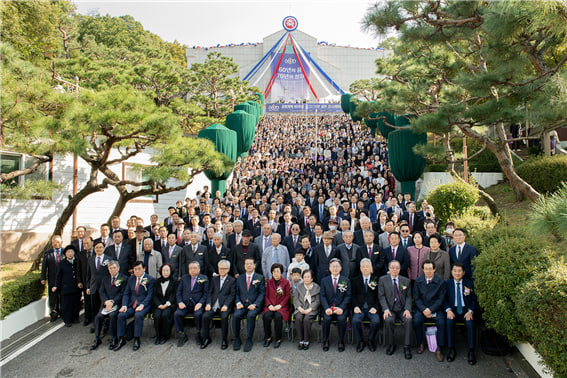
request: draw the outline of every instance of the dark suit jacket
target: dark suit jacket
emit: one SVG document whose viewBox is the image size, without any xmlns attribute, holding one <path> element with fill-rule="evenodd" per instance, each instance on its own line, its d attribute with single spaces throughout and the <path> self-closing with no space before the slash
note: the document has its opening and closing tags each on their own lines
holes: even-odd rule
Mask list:
<svg viewBox="0 0 567 378">
<path fill-rule="evenodd" d="M 181 276 L 179 274 L 180 268 L 180 256 L 183 250 L 181 247 L 176 244 L 173 247 L 171 258 L 170 259 L 169 252 L 169 243 L 165 248 L 165 249 L 161 251 L 163 264 L 168 263 L 172 265 L 175 270 L 172 274 L 176 279 Z"/>
<path fill-rule="evenodd" d="M 388 274 L 381 277 L 379 281 L 378 294 L 382 311 L 388 310 L 392 311 L 395 307 L 394 287 L 392 281 L 391 275 Z M 402 310 L 412 311 L 412 293 L 409 278 L 398 275 L 398 287 Z"/>
<path fill-rule="evenodd" d="M 79 283 L 82 283 L 80 267 L 78 259 L 74 258 L 72 263 L 66 259 L 64 259 L 60 262 L 56 277 L 56 286 L 62 295 L 72 294 L 80 292 L 81 290 L 78 286 Z"/>
<path fill-rule="evenodd" d="M 327 258 L 324 245 L 325 244 L 321 243 L 313 249 L 313 255 L 312 261 L 314 262 L 313 267 L 316 273 L 317 280 L 315 281 L 321 284 L 323 277 L 330 275 L 329 266 L 331 259 L 336 258 L 340 258 L 339 253 L 336 248 L 332 248 L 331 252 Z"/>
<path fill-rule="evenodd" d="M 318 243 L 317 242 L 315 234 L 311 234 L 311 236 L 310 243 L 312 248 L 314 248 L 318 246 L 323 244 L 322 237 L 322 236 L 318 239 L 320 239 Z"/>
<path fill-rule="evenodd" d="M 42 263 L 41 274 L 40 279 L 43 281 L 47 280 L 48 286 L 50 288 L 55 286 L 56 279 L 57 275 L 58 265 L 54 249 L 50 249 L 44 253 Z M 60 248 L 60 261 L 64 259 L 63 248 Z"/>
<path fill-rule="evenodd" d="M 321 294 L 321 302 L 322 310 L 324 311 L 332 306 L 334 307 L 338 307 L 346 311 L 348 310 L 351 299 L 351 283 L 347 277 L 340 275 L 338 281 L 337 290 L 335 293 L 332 277 L 333 276 L 329 275 L 322 279 L 320 286 Z M 345 286 L 344 292 L 339 287 L 340 285 Z"/>
<path fill-rule="evenodd" d="M 88 260 L 87 271 L 87 278 L 84 284 L 86 288 L 90 290 L 91 296 L 99 292 L 101 284 L 106 277 L 111 277 L 108 270 L 107 263 L 113 259 L 110 256 L 103 254 L 102 259 L 100 266 L 98 270 L 96 268 L 96 255 L 90 256 L 92 257 Z"/>
<path fill-rule="evenodd" d="M 83 249 L 79 249 L 79 239 L 75 239 L 71 241 L 71 245 L 75 247 L 78 252 L 82 250 Z M 84 249 L 84 243 L 80 243 L 82 244 L 82 248 Z"/>
<path fill-rule="evenodd" d="M 448 250 L 447 245 L 445 238 L 441 238 L 440 248 L 441 250 L 446 251 Z M 426 235 L 424 238 L 423 245 L 430 247 L 429 237 Z"/>
<path fill-rule="evenodd" d="M 328 231 L 329 229 L 329 222 L 331 218 L 331 217 L 329 214 L 323 221 L 323 227 L 324 231 Z M 337 222 L 337 229 L 339 225 L 340 226 L 342 219 L 342 218 L 338 216 L 338 213 L 334 218 Z"/>
<path fill-rule="evenodd" d="M 410 262 L 409 254 L 407 250 L 400 245 L 398 245 L 396 251 L 396 259 L 400 264 L 401 266 L 400 275 L 408 278 L 408 274 L 407 270 L 409 266 Z M 385 267 L 393 260 L 392 249 L 391 246 L 384 249 L 385 259 L 386 257 L 386 262 Z"/>
<path fill-rule="evenodd" d="M 100 290 L 100 294 L 102 306 L 108 300 L 114 301 L 114 304 L 121 307 L 123 297 L 128 280 L 128 277 L 120 273 L 116 276 L 115 285 L 112 285 L 112 277 L 109 275 L 104 278 L 101 285 Z"/>
<path fill-rule="evenodd" d="M 372 246 L 372 254 L 370 258 L 368 252 L 368 247 L 365 243 L 361 248 L 361 254 L 363 258 L 369 258 L 371 259 L 373 270 L 373 274 L 379 277 L 385 274 L 387 269 L 386 254 L 380 248 L 378 244 L 374 243 Z"/>
<path fill-rule="evenodd" d="M 355 307 L 364 308 L 364 304 L 367 303 L 368 309 L 375 308 L 379 313 L 380 311 L 378 293 L 378 279 L 376 275 L 371 275 L 370 278 L 369 285 L 364 285 L 364 279 L 362 274 L 352 279 L 351 280 L 352 289 L 351 296 L 352 294 L 351 308 L 354 310 Z"/>
<path fill-rule="evenodd" d="M 364 256 L 363 257 L 361 249 L 357 244 L 352 243 L 349 251 L 347 247 L 344 243 L 337 246 L 337 250 L 342 263 L 342 268 L 341 273 L 347 277 L 352 280 L 355 277 L 361 274 L 360 269 L 360 262 Z"/>
<path fill-rule="evenodd" d="M 254 225 L 254 219 L 249 220 L 246 224 L 245 222 L 246 227 L 251 233 L 254 238 L 261 235 L 262 232 L 261 229 L 260 219 L 258 218 Z"/>
<path fill-rule="evenodd" d="M 128 271 L 132 269 L 136 258 L 135 251 L 132 251 L 126 242 L 123 241 L 121 244 L 120 254 L 117 258 L 116 251 L 116 246 L 114 245 L 106 248 L 104 254 L 108 255 L 114 259 L 119 261 L 120 267 L 120 273 L 127 276 L 129 275 Z"/>
<path fill-rule="evenodd" d="M 75 256 L 75 257 L 79 262 L 79 266 L 81 274 L 81 279 L 84 284 L 85 284 L 84 288 L 86 289 L 87 276 L 88 272 L 88 265 L 89 257 L 95 255 L 94 251 L 91 251 L 83 250 L 78 252 Z"/>
<path fill-rule="evenodd" d="M 321 213 L 320 215 L 319 205 L 318 203 L 313 206 L 312 207 L 312 215 L 313 213 L 316 217 L 318 222 L 322 224 L 325 218 L 329 215 L 328 210 L 324 205 L 324 209 L 321 216 Z"/>
<path fill-rule="evenodd" d="M 123 228 L 120 228 L 116 230 L 119 231 L 123 234 L 123 242 L 129 241 L 128 240 L 128 230 Z M 109 236 L 111 239 L 114 232 L 114 231 L 111 226 Z"/>
<path fill-rule="evenodd" d="M 413 221 L 413 225 L 410 225 L 410 230 L 413 230 L 413 232 L 418 231 L 424 231 L 421 229 L 423 226 L 423 219 L 416 213 L 414 213 Z M 408 222 L 409 225 L 410 221 L 410 217 L 409 212 L 405 212 L 400 219 L 400 220 L 404 220 Z"/>
<path fill-rule="evenodd" d="M 220 308 L 226 305 L 228 309 L 228 312 L 230 312 L 234 306 L 236 293 L 236 279 L 229 275 L 226 276 L 225 281 L 221 289 L 220 287 L 220 275 L 212 277 L 207 298 L 206 303 L 213 307 L 218 298 L 219 305 L 219 309 Z"/>
<path fill-rule="evenodd" d="M 364 230 L 360 229 L 354 232 L 354 243 L 362 247 L 365 245 L 364 236 Z M 378 241 L 378 233 L 374 231 L 374 243 L 377 243 Z"/>
<path fill-rule="evenodd" d="M 237 244 L 236 241 L 236 234 L 233 232 L 232 234 L 228 235 L 226 245 L 229 250 L 234 251 L 235 248 Z M 241 244 L 241 239 L 239 244 Z"/>
<path fill-rule="evenodd" d="M 155 279 L 151 276 L 145 273 L 141 278 L 141 282 L 148 281 L 145 285 L 141 283 L 138 288 L 138 292 L 136 294 L 136 284 L 137 278 L 135 275 L 129 276 L 124 293 L 123 299 L 122 306 L 132 307 L 136 300 L 136 306 L 143 304 L 144 308 L 149 308 L 153 304 L 152 300 L 154 289 L 154 285 Z"/>
<path fill-rule="evenodd" d="M 287 247 L 288 253 L 289 251 L 290 261 L 295 257 L 295 250 L 299 248 L 301 248 L 300 235 L 297 236 L 297 241 L 295 246 L 294 247 L 293 236 L 290 234 L 291 235 L 283 239 L 281 244 Z"/>
<path fill-rule="evenodd" d="M 191 284 L 192 278 L 189 274 L 185 274 L 182 278 L 178 285 L 176 297 L 177 299 L 177 304 L 182 302 L 189 307 L 193 307 L 200 302 L 203 307 L 205 304 L 209 289 L 210 281 L 204 274 L 200 274 L 197 276 L 192 290 L 191 289 Z"/>
<path fill-rule="evenodd" d="M 162 276 L 154 282 L 153 304 L 155 309 L 159 306 L 164 304 L 170 302 L 172 308 L 176 308 L 176 304 L 177 280 L 172 276 L 171 276 L 167 287 L 165 293 L 163 292 L 161 284 L 166 280 Z"/>
<path fill-rule="evenodd" d="M 474 283 L 472 280 L 465 278 L 461 282 L 461 297 L 463 301 L 463 315 L 469 310 L 476 312 L 478 309 L 477 297 L 474 291 Z M 451 279 L 445 281 L 447 293 L 445 297 L 444 307 L 445 311 L 450 310 L 457 314 L 456 298 L 455 281 L 452 277 Z"/>
<path fill-rule="evenodd" d="M 243 250 L 243 244 L 236 245 L 233 255 L 233 259 L 234 259 L 232 267 L 234 275 L 238 274 L 240 275 L 245 273 L 244 265 L 244 261 L 246 257 L 254 258 L 256 266 L 256 272 L 262 272 L 262 267 L 261 262 L 262 256 L 259 247 L 255 244 L 251 242 L 248 247 L 247 252 L 245 257 Z"/>
<path fill-rule="evenodd" d="M 445 297 L 447 289 L 445 283 L 439 276 L 435 275 L 431 282 L 428 285 L 424 274 L 417 278 L 414 284 L 413 292 L 416 308 L 421 312 L 428 308 L 429 308 L 433 314 L 439 312 L 439 316 L 444 316 L 444 309 Z"/>
<path fill-rule="evenodd" d="M 206 247 L 207 251 L 213 246 L 213 241 L 208 239 L 203 239 L 200 244 Z"/>
<path fill-rule="evenodd" d="M 208 249 L 204 245 L 198 244 L 198 246 L 195 255 L 192 249 L 192 245 L 184 247 L 179 257 L 179 272 L 178 277 L 182 277 L 188 273 L 188 264 L 193 261 L 197 261 L 200 266 L 200 273 L 206 275 L 208 268 Z"/>
<path fill-rule="evenodd" d="M 462 249 L 461 254 L 458 261 L 456 257 L 457 250 L 457 246 L 452 247 L 449 251 L 449 255 L 452 263 L 459 262 L 464 264 L 465 270 L 465 278 L 472 279 L 472 275 L 474 271 L 474 267 L 472 261 L 477 255 L 477 251 L 475 247 L 466 243 Z"/>
<path fill-rule="evenodd" d="M 235 304 L 242 303 L 245 308 L 253 303 L 258 309 L 262 310 L 262 306 L 265 294 L 265 280 L 263 276 L 255 272 L 252 277 L 250 287 L 247 289 L 247 282 L 246 273 L 240 274 L 236 281 L 236 289 Z"/>
<path fill-rule="evenodd" d="M 218 267 L 218 262 L 221 260 L 228 260 L 232 265 L 233 261 L 233 255 L 232 251 L 223 245 L 221 245 L 220 253 L 217 253 L 217 249 L 214 246 L 208 250 L 208 275 L 210 279 L 214 273 L 219 274 Z"/>
</svg>

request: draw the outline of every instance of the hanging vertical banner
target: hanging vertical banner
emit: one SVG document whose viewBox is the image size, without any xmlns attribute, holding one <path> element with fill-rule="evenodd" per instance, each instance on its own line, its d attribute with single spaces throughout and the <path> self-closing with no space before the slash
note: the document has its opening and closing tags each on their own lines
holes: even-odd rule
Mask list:
<svg viewBox="0 0 567 378">
<path fill-rule="evenodd" d="M 285 52 L 281 63 L 278 69 L 275 81 L 272 90 L 272 99 L 289 102 L 293 102 L 302 100 L 308 97 L 310 92 L 309 86 L 303 75 L 299 61 L 291 47 L 286 46 Z M 274 74 L 277 64 L 274 64 L 280 59 L 281 51 L 272 63 L 272 75 Z M 309 77 L 310 72 L 308 66 L 302 61 L 306 77 Z"/>
</svg>

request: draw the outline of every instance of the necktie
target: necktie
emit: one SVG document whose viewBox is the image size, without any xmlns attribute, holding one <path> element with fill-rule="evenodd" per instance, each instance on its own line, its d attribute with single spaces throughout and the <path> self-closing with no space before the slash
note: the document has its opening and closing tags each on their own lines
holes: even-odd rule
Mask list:
<svg viewBox="0 0 567 378">
<path fill-rule="evenodd" d="M 120 249 L 118 245 L 117 245 L 115 249 L 116 249 L 115 255 L 116 253 L 116 258 L 119 259 Z"/>
<path fill-rule="evenodd" d="M 404 248 L 407 248 L 407 239 L 404 239 L 403 244 Z"/>
<path fill-rule="evenodd" d="M 267 247 L 268 241 L 268 237 L 264 237 L 264 251 Z"/>
<path fill-rule="evenodd" d="M 323 207 L 324 206 L 320 205 L 319 210 L 319 219 L 321 223 L 323 220 Z"/>
<path fill-rule="evenodd" d="M 112 277 L 111 287 L 112 286 L 116 285 L 115 284 L 115 277 Z"/>
<path fill-rule="evenodd" d="M 240 235 L 236 235 L 236 243 L 237 245 L 240 244 Z"/>
<path fill-rule="evenodd" d="M 320 238 L 316 238 L 316 244 L 319 244 L 320 242 Z"/>
<path fill-rule="evenodd" d="M 96 262 L 96 270 L 98 271 L 100 269 L 101 259 L 100 257 L 97 257 Z"/>
<path fill-rule="evenodd" d="M 306 228 L 308 224 L 308 218 L 304 218 L 305 226 Z"/>
<path fill-rule="evenodd" d="M 162 242 L 162 248 L 163 250 L 166 246 L 166 243 L 164 242 Z"/>
<path fill-rule="evenodd" d="M 372 246 L 369 246 L 368 249 L 369 258 L 371 259 L 372 255 Z"/>
<path fill-rule="evenodd" d="M 431 280 L 429 279 L 427 279 L 427 284 L 429 285 Z"/>
<path fill-rule="evenodd" d="M 413 232 L 413 213 L 410 213 L 409 218 L 409 222 L 410 232 Z"/>
<path fill-rule="evenodd" d="M 393 260 L 397 259 L 396 258 L 396 248 L 392 248 L 392 252 Z"/>
<path fill-rule="evenodd" d="M 399 289 L 397 283 L 397 279 L 394 279 L 394 298 L 395 304 L 401 307 L 401 300 L 399 294 Z"/>
<path fill-rule="evenodd" d="M 79 239 L 79 251 L 82 251 L 83 250 L 82 241 L 83 240 Z"/>
<path fill-rule="evenodd" d="M 247 276 L 247 290 L 249 290 L 251 281 L 251 276 Z"/>
<path fill-rule="evenodd" d="M 335 293 L 337 290 L 337 278 L 333 278 L 333 284 Z"/>
<path fill-rule="evenodd" d="M 286 236 L 289 236 L 289 225 L 286 225 Z"/>
<path fill-rule="evenodd" d="M 192 291 L 195 283 L 195 277 L 192 277 L 191 282 L 191 289 Z"/>
<path fill-rule="evenodd" d="M 56 252 L 56 259 L 57 265 L 60 261 L 60 249 L 57 249 Z"/>
<path fill-rule="evenodd" d="M 106 242 L 105 238 L 101 238 L 102 243 L 106 246 Z"/>
<path fill-rule="evenodd" d="M 294 237 L 293 240 L 294 240 L 293 245 L 294 243 L 294 249 L 296 247 L 297 243 L 297 237 Z"/>
<path fill-rule="evenodd" d="M 365 292 L 367 292 L 368 286 L 368 279 L 366 278 L 365 277 L 364 282 Z"/>
<path fill-rule="evenodd" d="M 137 278 L 136 289 L 135 288 L 136 295 L 138 294 L 138 290 L 140 285 L 140 278 Z M 132 306 L 135 309 L 137 306 L 137 300 L 136 298 Z"/>
<path fill-rule="evenodd" d="M 274 248 L 273 253 L 273 264 L 279 263 L 279 259 L 278 252 L 277 248 Z"/>
<path fill-rule="evenodd" d="M 173 247 L 170 247 L 169 250 L 169 258 L 171 259 L 172 254 L 173 250 Z"/>
<path fill-rule="evenodd" d="M 456 258 L 457 256 L 457 261 L 459 260 L 461 253 L 461 246 L 458 246 L 458 250 L 457 254 Z"/>
<path fill-rule="evenodd" d="M 179 232 L 177 236 L 178 242 L 179 245 L 181 242 L 181 235 Z"/>
<path fill-rule="evenodd" d="M 462 300 L 461 295 L 461 284 L 460 282 L 456 284 L 457 292 L 457 312 L 460 316 L 462 314 L 463 310 Z"/>
</svg>

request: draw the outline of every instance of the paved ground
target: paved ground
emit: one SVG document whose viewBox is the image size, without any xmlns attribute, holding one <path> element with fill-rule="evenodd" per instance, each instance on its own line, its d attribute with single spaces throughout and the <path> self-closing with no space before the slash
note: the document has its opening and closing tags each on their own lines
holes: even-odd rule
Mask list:
<svg viewBox="0 0 567 378">
<path fill-rule="evenodd" d="M 477 353 L 478 364 L 469 367 L 466 360 L 466 347 L 461 336 L 458 359 L 452 363 L 436 361 L 434 354 L 427 352 L 421 355 L 414 353 L 413 360 L 405 361 L 402 351 L 398 349 L 393 356 L 386 356 L 382 347 L 373 353 L 367 351 L 356 353 L 354 345 L 347 344 L 346 352 L 338 353 L 336 343 L 336 329 L 332 330 L 332 343 L 330 352 L 323 352 L 320 344 L 315 342 L 308 351 L 298 351 L 295 343 L 284 341 L 279 349 L 263 348 L 260 342 L 256 340 L 252 352 L 234 351 L 230 348 L 225 351 L 220 350 L 220 331 L 216 331 L 213 344 L 201 351 L 193 340 L 193 333 L 189 333 L 190 341 L 182 348 L 177 347 L 173 339 L 157 347 L 149 336 L 149 323 L 145 324 L 141 350 L 135 352 L 131 350 L 132 342 L 118 352 L 108 351 L 109 337 L 105 338 L 102 345 L 95 351 L 88 350 L 94 338 L 82 324 L 60 329 L 2 367 L 1 377 L 142 377 L 215 376 L 238 377 L 278 376 L 355 377 L 388 377 L 392 376 L 413 377 L 530 377 L 535 375 L 518 353 L 507 357 L 514 372 L 508 372 L 501 357 L 492 357 Z"/>
</svg>

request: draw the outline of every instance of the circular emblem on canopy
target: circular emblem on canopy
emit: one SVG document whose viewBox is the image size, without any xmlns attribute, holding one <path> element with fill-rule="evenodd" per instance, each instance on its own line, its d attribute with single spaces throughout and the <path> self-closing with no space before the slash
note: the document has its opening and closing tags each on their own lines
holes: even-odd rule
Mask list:
<svg viewBox="0 0 567 378">
<path fill-rule="evenodd" d="M 296 18 L 292 16 L 288 16 L 284 18 L 282 23 L 285 30 L 289 31 L 290 32 L 296 30 L 298 25 L 298 22 Z"/>
</svg>

